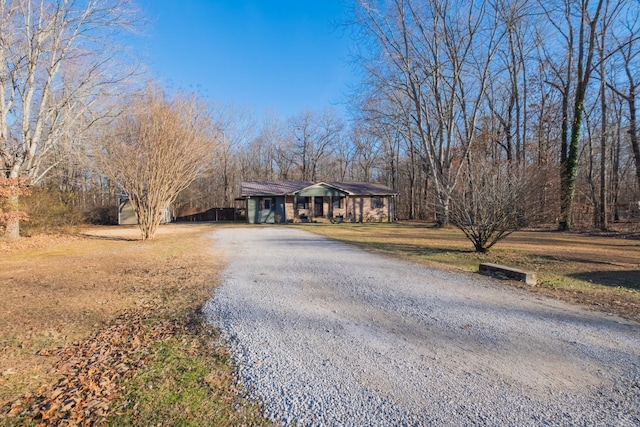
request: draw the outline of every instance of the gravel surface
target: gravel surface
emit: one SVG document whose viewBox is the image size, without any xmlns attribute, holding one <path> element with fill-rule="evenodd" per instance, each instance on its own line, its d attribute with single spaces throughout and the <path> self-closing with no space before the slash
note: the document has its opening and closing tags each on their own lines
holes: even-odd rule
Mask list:
<svg viewBox="0 0 640 427">
<path fill-rule="evenodd" d="M 457 425 L 591 425 L 640 426 L 640 324 L 597 313 L 507 287 L 485 276 L 433 269 L 377 255 L 294 228 L 258 227 L 221 229 L 214 233 L 215 247 L 223 249 L 227 263 L 222 283 L 205 309 L 211 322 L 222 329 L 238 368 L 238 381 L 264 406 L 267 417 L 284 425 L 324 426 Z"/>
</svg>

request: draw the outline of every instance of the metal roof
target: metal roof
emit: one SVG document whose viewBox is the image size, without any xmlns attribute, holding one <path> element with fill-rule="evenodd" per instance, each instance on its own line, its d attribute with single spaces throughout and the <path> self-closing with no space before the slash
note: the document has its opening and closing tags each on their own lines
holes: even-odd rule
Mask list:
<svg viewBox="0 0 640 427">
<path fill-rule="evenodd" d="M 367 182 L 329 182 L 328 184 L 337 188 L 345 191 L 354 195 L 369 195 L 373 196 L 378 195 L 394 195 L 398 193 L 383 184 Z"/>
<path fill-rule="evenodd" d="M 283 195 L 292 194 L 314 184 L 313 182 L 301 181 L 243 181 L 241 184 L 241 197 L 252 196 L 262 196 Z"/>
</svg>

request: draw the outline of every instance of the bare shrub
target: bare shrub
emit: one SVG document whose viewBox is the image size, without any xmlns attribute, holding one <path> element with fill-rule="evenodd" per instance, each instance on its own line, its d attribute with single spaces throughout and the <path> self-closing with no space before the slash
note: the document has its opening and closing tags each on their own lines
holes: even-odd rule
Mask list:
<svg viewBox="0 0 640 427">
<path fill-rule="evenodd" d="M 29 221 L 22 225 L 22 229 L 25 235 L 32 235 L 39 232 L 45 232 L 53 228 L 82 224 L 84 221 L 82 213 L 73 202 L 73 195 L 62 192 L 54 188 L 42 187 L 33 187 L 30 194 L 22 198 L 24 210 L 28 216 Z"/>
<path fill-rule="evenodd" d="M 470 157 L 461 170 L 460 184 L 452 198 L 452 207 L 450 214 L 452 224 L 459 228 L 472 243 L 477 252 L 486 252 L 495 244 L 513 232 L 525 226 L 531 221 L 537 219 L 538 203 L 529 203 L 534 189 L 544 175 L 537 176 L 522 168 L 515 168 L 511 162 L 490 162 Z"/>
</svg>

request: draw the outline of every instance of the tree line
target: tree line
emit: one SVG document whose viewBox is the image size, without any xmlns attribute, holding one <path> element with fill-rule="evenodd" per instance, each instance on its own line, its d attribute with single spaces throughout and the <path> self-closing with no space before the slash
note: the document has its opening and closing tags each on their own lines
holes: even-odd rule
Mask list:
<svg viewBox="0 0 640 427">
<path fill-rule="evenodd" d="M 502 180 L 533 180 L 523 213 L 535 211 L 534 221 L 557 222 L 560 229 L 571 230 L 573 220 L 583 221 L 581 210 L 593 211 L 593 225 L 606 230 L 611 219 L 617 220 L 638 197 L 640 162 L 636 132 L 635 94 L 638 76 L 638 2 L 605 0 L 505 0 L 460 2 L 441 0 L 362 1 L 357 11 L 356 25 L 365 48 L 361 57 L 367 79 L 361 101 L 364 119 L 397 135 L 410 159 L 411 173 L 417 175 L 434 199 L 437 221 L 442 224 L 449 222 L 451 205 L 466 199 L 467 220 L 475 216 L 468 195 L 478 194 L 479 182 L 500 172 Z"/>
<path fill-rule="evenodd" d="M 106 160 L 113 160 L 144 138 L 132 138 L 132 126 L 141 131 L 145 123 L 154 123 L 151 112 L 141 113 L 140 99 L 162 104 L 159 122 L 183 123 L 189 145 L 174 147 L 174 162 L 162 165 L 175 175 L 187 153 L 197 152 L 202 163 L 183 165 L 194 173 L 157 202 L 193 210 L 233 206 L 241 180 L 377 181 L 399 191 L 397 213 L 400 219 L 417 219 L 459 226 L 480 249 L 485 249 L 513 230 L 527 225 L 550 224 L 564 230 L 586 226 L 606 230 L 614 223 L 638 222 L 640 194 L 640 154 L 635 93 L 640 83 L 638 1 L 626 0 L 386 0 L 354 1 L 345 29 L 354 39 L 353 63 L 362 77 L 360 85 L 349 92 L 346 116 L 332 108 L 302 111 L 287 118 L 268 111 L 258 120 L 250 110 L 202 101 L 197 95 L 169 94 L 145 79 L 140 67 L 118 47 L 119 34 L 138 25 L 134 5 L 126 1 L 0 0 L 2 39 L 0 81 L 0 156 L 6 187 L 23 180 L 41 197 L 43 192 L 99 222 L 123 189 L 123 165 L 111 170 Z M 2 198 L 5 213 L 19 210 L 16 195 Z"/>
</svg>

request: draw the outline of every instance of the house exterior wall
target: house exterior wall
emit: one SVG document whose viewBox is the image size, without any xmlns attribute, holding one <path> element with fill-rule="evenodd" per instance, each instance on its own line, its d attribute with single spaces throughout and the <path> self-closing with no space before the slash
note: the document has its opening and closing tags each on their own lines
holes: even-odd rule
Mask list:
<svg viewBox="0 0 640 427">
<path fill-rule="evenodd" d="M 378 196 L 378 206 L 374 202 L 375 196 L 345 196 L 342 200 L 342 208 L 333 208 L 333 197 L 322 197 L 322 218 L 340 218 L 343 222 L 392 222 L 395 217 L 395 204 L 392 196 Z M 315 219 L 316 203 L 319 199 L 314 196 L 309 198 L 308 208 L 299 208 L 296 196 L 282 196 L 278 197 L 254 197 L 247 199 L 247 220 L 250 224 L 271 223 L 302 222 Z M 264 199 L 269 199 L 269 208 L 265 208 Z"/>
<path fill-rule="evenodd" d="M 271 223 L 278 223 L 285 222 L 286 220 L 285 197 L 270 197 L 253 197 L 247 199 L 247 220 L 250 224 Z"/>
<path fill-rule="evenodd" d="M 296 197 L 294 196 L 286 196 L 285 199 L 285 216 L 284 221 L 287 222 L 292 221 L 295 216 L 296 216 L 295 205 L 295 201 Z"/>
<path fill-rule="evenodd" d="M 347 211 L 346 207 L 348 198 L 345 196 L 343 197 L 335 198 L 333 197 L 327 198 L 326 205 L 327 203 L 327 208 L 328 216 L 335 218 L 340 218 L 344 221 L 347 217 Z M 334 207 L 334 201 L 340 200 L 339 205 L 340 207 Z"/>
<path fill-rule="evenodd" d="M 275 223 L 282 223 L 286 222 L 286 204 L 285 197 L 277 197 L 276 200 L 274 220 Z"/>
<path fill-rule="evenodd" d="M 334 207 L 334 199 L 331 197 L 324 197 L 322 201 L 323 218 L 335 218 L 341 221 L 356 222 L 393 222 L 395 218 L 395 199 L 391 196 L 379 196 L 378 204 L 373 203 L 376 196 L 346 196 L 342 198 L 341 207 Z M 285 217 L 287 222 L 297 222 L 316 219 L 314 214 L 316 201 L 315 197 L 310 198 L 308 208 L 298 208 L 296 198 L 287 196 L 285 204 L 285 209 L 286 213 Z"/>
<path fill-rule="evenodd" d="M 393 197 L 389 196 L 351 196 L 347 198 L 346 213 L 345 219 L 354 222 L 392 222 L 395 217 L 395 205 Z M 374 199 L 378 199 L 381 205 L 375 206 Z"/>
</svg>

